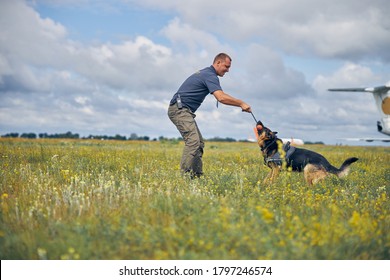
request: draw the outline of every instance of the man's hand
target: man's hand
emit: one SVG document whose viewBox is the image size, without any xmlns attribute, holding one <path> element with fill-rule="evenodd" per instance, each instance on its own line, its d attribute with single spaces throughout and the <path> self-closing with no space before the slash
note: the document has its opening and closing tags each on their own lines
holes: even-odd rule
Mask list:
<svg viewBox="0 0 390 280">
<path fill-rule="evenodd" d="M 252 112 L 251 109 L 251 108 L 248 104 L 247 105 L 244 101 L 240 106 L 242 110 L 242 111 L 250 113 Z"/>
</svg>

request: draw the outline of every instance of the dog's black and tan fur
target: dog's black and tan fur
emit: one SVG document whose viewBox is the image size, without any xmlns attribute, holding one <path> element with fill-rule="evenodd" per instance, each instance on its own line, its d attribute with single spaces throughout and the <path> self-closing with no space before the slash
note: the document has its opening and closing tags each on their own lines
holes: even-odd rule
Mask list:
<svg viewBox="0 0 390 280">
<path fill-rule="evenodd" d="M 256 128 L 258 136 L 257 139 L 258 144 L 261 149 L 264 159 L 266 165 L 272 169 L 264 181 L 267 183 L 272 183 L 276 178 L 281 170 L 282 166 L 298 172 L 304 172 L 304 178 L 309 185 L 312 185 L 325 178 L 330 174 L 334 174 L 339 177 L 346 176 L 349 172 L 349 166 L 359 159 L 355 157 L 353 157 L 346 159 L 339 169 L 331 165 L 325 157 L 318 153 L 308 150 L 294 147 L 292 153 L 287 151 L 288 158 L 286 156 L 286 152 L 283 148 L 282 140 L 276 137 L 276 133 L 266 127 L 259 121 L 257 124 Z M 273 160 L 273 158 L 278 152 L 280 155 L 280 160 Z"/>
</svg>

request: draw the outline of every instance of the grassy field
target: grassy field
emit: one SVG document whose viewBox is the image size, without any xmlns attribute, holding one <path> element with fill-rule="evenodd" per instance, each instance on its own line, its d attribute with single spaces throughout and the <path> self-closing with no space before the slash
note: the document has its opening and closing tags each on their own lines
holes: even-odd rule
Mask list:
<svg viewBox="0 0 390 280">
<path fill-rule="evenodd" d="M 73 140 L 42 140 L 0 139 L 0 193 L 1 197 L 0 220 L 0 259 L 81 259 L 94 260 L 107 259 L 278 259 L 390 259 L 390 147 L 307 146 L 306 148 L 322 153 L 337 167 L 349 156 L 358 156 L 360 160 L 352 165 L 350 175 L 344 179 L 332 177 L 313 187 L 305 185 L 302 174 L 283 172 L 274 185 L 266 186 L 261 182 L 268 172 L 256 143 L 206 143 L 204 159 L 205 178 L 193 180 L 180 177 L 179 164 L 183 144 L 178 142 L 152 142 Z"/>
</svg>

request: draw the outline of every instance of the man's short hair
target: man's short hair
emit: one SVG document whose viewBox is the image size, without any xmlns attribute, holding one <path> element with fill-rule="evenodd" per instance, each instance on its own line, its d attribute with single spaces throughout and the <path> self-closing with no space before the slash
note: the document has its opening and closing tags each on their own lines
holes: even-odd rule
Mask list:
<svg viewBox="0 0 390 280">
<path fill-rule="evenodd" d="M 217 62 L 218 60 L 222 60 L 222 61 L 226 60 L 227 57 L 230 61 L 232 61 L 231 57 L 225 53 L 219 53 L 214 59 L 213 63 Z"/>
</svg>

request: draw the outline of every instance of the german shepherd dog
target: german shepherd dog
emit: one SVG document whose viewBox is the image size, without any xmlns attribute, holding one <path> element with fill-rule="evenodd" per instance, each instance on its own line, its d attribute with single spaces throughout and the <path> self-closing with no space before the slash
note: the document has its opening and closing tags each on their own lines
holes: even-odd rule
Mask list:
<svg viewBox="0 0 390 280">
<path fill-rule="evenodd" d="M 258 121 L 255 130 L 258 144 L 262 152 L 264 158 L 264 162 L 271 170 L 270 172 L 263 182 L 268 183 L 272 183 L 277 177 L 282 167 L 290 169 L 297 172 L 304 172 L 304 178 L 309 185 L 315 184 L 326 177 L 330 174 L 334 174 L 340 178 L 346 176 L 349 172 L 349 166 L 359 159 L 355 157 L 353 157 L 346 159 L 339 169 L 331 165 L 325 157 L 318 153 L 305 149 L 293 147 L 288 143 L 284 145 L 281 139 L 276 136 L 277 132 L 272 131 L 263 125 L 261 121 Z"/>
</svg>

